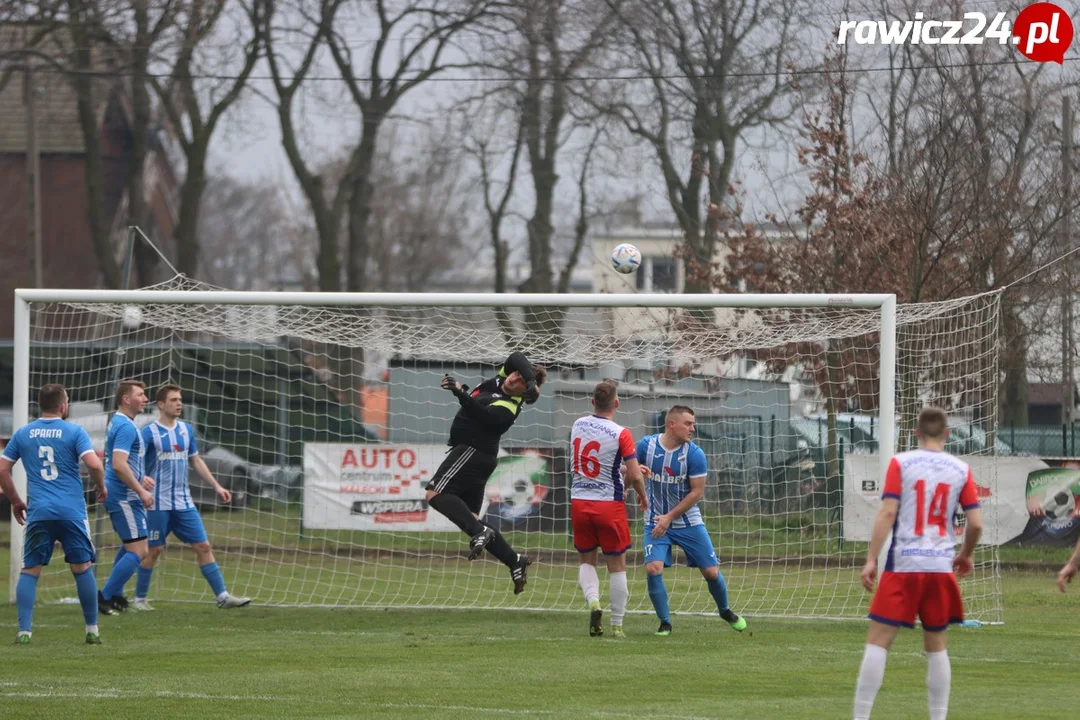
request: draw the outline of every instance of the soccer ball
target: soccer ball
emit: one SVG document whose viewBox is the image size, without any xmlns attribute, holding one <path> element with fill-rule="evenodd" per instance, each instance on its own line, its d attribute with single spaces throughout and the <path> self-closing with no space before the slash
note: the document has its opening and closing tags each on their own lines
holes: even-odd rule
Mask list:
<svg viewBox="0 0 1080 720">
<path fill-rule="evenodd" d="M 623 243 L 615 247 L 611 256 L 613 268 L 619 273 L 628 274 L 633 272 L 640 267 L 642 260 L 641 253 L 633 244 Z"/>
</svg>

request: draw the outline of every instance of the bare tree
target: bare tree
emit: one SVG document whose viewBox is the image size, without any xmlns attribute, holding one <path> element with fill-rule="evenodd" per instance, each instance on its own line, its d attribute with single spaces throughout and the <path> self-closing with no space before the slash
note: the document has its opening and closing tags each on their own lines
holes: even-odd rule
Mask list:
<svg viewBox="0 0 1080 720">
<path fill-rule="evenodd" d="M 197 276 L 199 252 L 197 227 L 199 211 L 206 185 L 207 159 L 211 139 L 226 111 L 240 98 L 263 47 L 260 28 L 265 27 L 268 0 L 254 0 L 244 9 L 246 16 L 226 16 L 226 7 L 240 8 L 238 3 L 229 4 L 212 0 L 186 0 L 177 14 L 177 49 L 166 80 L 151 75 L 151 81 L 185 157 L 185 171 L 180 193 L 179 217 L 175 235 L 179 271 L 190 276 Z M 200 77 L 199 67 L 230 68 L 221 81 L 211 81 Z M 230 43 L 212 45 L 208 40 L 216 37 L 220 40 L 228 35 Z M 236 33 L 245 29 L 248 35 L 236 39 Z"/>
<path fill-rule="evenodd" d="M 501 84 L 489 94 L 501 96 L 506 107 L 512 108 L 529 163 L 534 204 L 526 226 L 530 275 L 518 288 L 523 292 L 565 292 L 581 250 L 570 251 L 562 268 L 557 269 L 553 244 L 557 234 L 554 218 L 560 159 L 579 127 L 574 122 L 573 106 L 578 100 L 575 85 L 596 66 L 595 59 L 611 35 L 622 0 L 613 0 L 612 8 L 584 0 L 516 0 L 504 6 L 478 64 L 486 74 Z M 528 308 L 524 317 L 528 329 L 549 336 L 560 333 L 561 315 L 546 308 Z"/>
<path fill-rule="evenodd" d="M 464 190 L 465 175 L 462 156 L 446 131 L 427 130 L 419 137 L 405 138 L 400 124 L 387 128 L 387 140 L 377 154 L 372 169 L 373 194 L 369 222 L 372 273 L 376 280 L 374 290 L 420 292 L 434 278 L 468 266 L 472 254 L 466 238 L 469 228 L 469 199 Z"/>
<path fill-rule="evenodd" d="M 292 216 L 287 198 L 275 183 L 258 184 L 241 182 L 225 176 L 212 176 L 207 179 L 207 188 L 198 218 L 198 228 L 201 275 L 212 284 L 238 290 L 273 289 L 298 285 L 306 289 L 314 284 L 314 267 L 309 261 L 309 245 L 306 231 Z"/>
<path fill-rule="evenodd" d="M 84 146 L 84 161 L 90 235 L 105 286 L 118 289 L 122 284 L 121 270 L 116 260 L 108 222 L 106 216 L 104 164 L 97 110 L 103 92 L 108 92 L 103 83 L 94 81 L 99 70 L 94 61 L 93 29 L 98 25 L 98 16 L 91 0 L 67 0 L 67 34 L 70 39 L 69 55 L 65 64 L 76 96 L 78 118 Z"/>
<path fill-rule="evenodd" d="M 514 194 L 523 144 L 523 125 L 520 112 L 497 112 L 485 123 L 482 114 L 464 118 L 468 129 L 464 142 L 465 150 L 478 164 L 479 180 L 487 222 L 488 233 L 494 255 L 494 292 L 507 293 L 507 267 L 510 254 L 509 242 L 503 237 L 504 223 L 510 210 L 510 201 Z M 497 307 L 495 311 L 496 318 L 507 342 L 511 343 L 515 332 L 513 320 L 505 307 Z M 497 128 L 511 124 L 516 128 L 509 148 L 499 148 L 496 144 L 498 137 Z M 509 153 L 509 165 L 503 179 L 497 179 L 497 166 L 500 158 Z"/>
<path fill-rule="evenodd" d="M 99 1 L 101 7 L 95 14 L 100 21 L 90 29 L 90 35 L 96 43 L 108 48 L 122 79 L 116 83 L 116 90 L 125 95 L 130 113 L 129 122 L 130 138 L 126 171 L 126 224 L 148 229 L 149 216 L 145 183 L 147 161 L 150 151 L 150 135 L 158 120 L 151 98 L 151 64 L 157 60 L 157 53 L 162 52 L 161 41 L 171 28 L 181 0 L 168 0 L 153 7 L 143 0 L 124 0 L 109 7 Z M 160 257 L 144 243 L 135 243 L 134 259 L 137 275 L 143 283 L 152 282 L 154 269 Z"/>
<path fill-rule="evenodd" d="M 610 58 L 612 75 L 639 75 L 645 79 L 639 83 L 620 78 L 594 97 L 600 110 L 619 119 L 630 133 L 651 145 L 663 176 L 668 202 L 684 234 L 689 264 L 705 267 L 714 261 L 717 233 L 716 221 L 703 216 L 704 200 L 722 207 L 726 203 L 735 165 L 738 141 L 748 129 L 785 123 L 792 115 L 792 73 L 802 51 L 796 33 L 810 17 L 809 6 L 804 0 L 638 0 L 619 8 L 619 46 Z M 691 279 L 687 281 L 686 292 L 708 291 L 708 284 Z M 609 7 L 616 7 L 614 0 L 607 0 Z"/>
</svg>

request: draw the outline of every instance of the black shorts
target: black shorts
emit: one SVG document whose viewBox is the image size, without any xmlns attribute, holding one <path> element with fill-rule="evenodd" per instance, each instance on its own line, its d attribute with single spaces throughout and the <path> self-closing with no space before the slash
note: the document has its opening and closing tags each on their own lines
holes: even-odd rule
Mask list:
<svg viewBox="0 0 1080 720">
<path fill-rule="evenodd" d="M 468 445 L 458 444 L 451 449 L 426 487 L 427 490 L 454 495 L 461 498 L 475 515 L 479 512 L 483 503 L 485 487 L 488 480 L 496 468 L 498 462 L 496 457 L 486 454 Z"/>
</svg>

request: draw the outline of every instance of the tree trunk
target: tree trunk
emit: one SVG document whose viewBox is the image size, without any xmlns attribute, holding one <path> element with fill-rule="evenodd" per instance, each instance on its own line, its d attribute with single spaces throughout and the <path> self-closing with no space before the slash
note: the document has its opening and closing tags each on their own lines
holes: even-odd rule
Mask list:
<svg viewBox="0 0 1080 720">
<path fill-rule="evenodd" d="M 1002 328 L 1001 333 L 1006 342 L 1003 350 L 1002 367 L 1004 374 L 1002 425 L 1028 426 L 1028 400 L 1026 344 L 1020 333 L 1022 325 L 1016 309 L 1012 304 L 1003 301 L 1001 311 Z"/>
<path fill-rule="evenodd" d="M 131 145 L 127 170 L 128 222 L 149 233 L 145 180 L 145 167 L 148 150 L 148 135 L 151 118 L 151 109 L 147 73 L 150 45 L 150 27 L 147 4 L 143 2 L 133 2 L 136 30 L 135 42 L 131 49 L 131 72 L 130 85 L 132 108 Z M 135 242 L 134 259 L 139 285 L 146 285 L 154 282 L 154 271 L 158 262 L 158 255 L 145 242 Z"/>
<path fill-rule="evenodd" d="M 494 291 L 498 293 L 506 293 L 507 289 L 506 277 L 507 271 L 507 262 L 509 251 L 508 244 L 501 239 L 501 216 L 497 222 L 493 219 L 490 229 L 492 243 L 494 251 L 495 268 Z M 509 346 L 513 341 L 514 331 L 514 324 L 508 310 L 503 306 L 495 307 L 495 315 L 505 341 Z"/>
<path fill-rule="evenodd" d="M 175 233 L 175 239 L 177 251 L 177 268 L 180 273 L 192 278 L 196 277 L 199 270 L 199 249 L 197 233 L 197 223 L 202 196 L 206 185 L 206 156 L 208 145 L 208 138 L 195 137 L 186 155 L 187 170 L 180 194 L 179 218 Z"/>
<path fill-rule="evenodd" d="M 346 289 L 351 292 L 363 292 L 367 287 L 367 265 L 370 253 L 368 221 L 371 215 L 374 187 L 371 179 L 375 157 L 377 139 L 381 123 L 381 116 L 377 117 L 377 112 L 366 113 L 363 134 L 359 147 L 355 169 L 351 177 L 344 177 L 341 182 L 350 184 L 348 240 L 346 272 Z"/>
<path fill-rule="evenodd" d="M 74 47 L 73 58 L 77 72 L 72 75 L 72 82 L 76 93 L 78 117 L 85 150 L 85 175 L 88 209 L 88 220 L 93 248 L 101 273 L 104 285 L 108 288 L 120 288 L 122 284 L 121 271 L 116 259 L 108 222 L 105 217 L 104 166 L 100 141 L 100 127 L 98 123 L 92 81 L 91 46 L 85 23 L 85 9 L 82 0 L 69 0 L 69 9 L 71 21 L 69 26 Z"/>
</svg>

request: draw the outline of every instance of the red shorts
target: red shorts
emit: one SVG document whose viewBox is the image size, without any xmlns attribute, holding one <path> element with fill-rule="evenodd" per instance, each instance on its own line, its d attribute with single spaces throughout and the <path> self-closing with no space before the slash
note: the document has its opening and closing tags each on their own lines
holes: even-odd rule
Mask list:
<svg viewBox="0 0 1080 720">
<path fill-rule="evenodd" d="M 885 624 L 913 628 L 917 615 L 925 631 L 944 631 L 950 624 L 962 623 L 964 618 L 962 601 L 959 587 L 953 572 L 895 572 L 887 571 L 882 574 L 870 607 L 869 618 Z"/>
<path fill-rule="evenodd" d="M 571 515 L 573 530 L 573 541 L 576 549 L 582 553 L 589 552 L 599 547 L 605 555 L 617 555 L 625 553 L 632 546 L 625 505 L 622 501 L 586 500 L 572 499 Z"/>
</svg>

